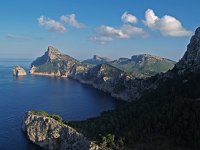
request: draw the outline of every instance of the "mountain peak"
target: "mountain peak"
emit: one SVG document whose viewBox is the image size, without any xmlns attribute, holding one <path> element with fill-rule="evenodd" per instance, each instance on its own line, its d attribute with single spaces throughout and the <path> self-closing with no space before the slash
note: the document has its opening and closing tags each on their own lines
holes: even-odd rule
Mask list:
<svg viewBox="0 0 200 150">
<path fill-rule="evenodd" d="M 196 67 L 200 66 L 200 27 L 198 27 L 195 32 L 195 33 L 192 37 L 189 44 L 188 43 L 187 50 L 181 60 L 177 63 L 176 67 L 179 69 L 189 68 L 193 70 L 195 67 L 196 69 L 194 70 L 198 69 Z"/>
<path fill-rule="evenodd" d="M 95 56 L 94 54 L 93 59 L 97 60 L 101 58 L 100 56 L 96 55 Z"/>
<path fill-rule="evenodd" d="M 111 61 L 113 60 L 107 57 L 103 57 L 98 55 L 94 55 L 93 58 L 89 59 L 83 61 L 83 63 L 86 63 L 96 65 L 110 62 Z"/>
<path fill-rule="evenodd" d="M 58 55 L 61 55 L 61 52 L 56 48 L 52 46 L 48 46 L 47 53 L 47 54 L 51 60 L 56 59 Z"/>
</svg>

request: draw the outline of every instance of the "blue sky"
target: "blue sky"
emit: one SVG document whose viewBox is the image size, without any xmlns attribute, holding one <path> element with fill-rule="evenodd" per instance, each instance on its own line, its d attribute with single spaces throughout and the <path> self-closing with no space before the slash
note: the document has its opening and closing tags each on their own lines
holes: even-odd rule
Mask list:
<svg viewBox="0 0 200 150">
<path fill-rule="evenodd" d="M 77 0 L 6 0 L 1 0 L 0 11 L 0 58 L 34 58 L 43 54 L 49 45 L 56 47 L 65 53 L 82 60 L 90 57 L 94 54 L 111 57 L 111 58 L 130 57 L 135 54 L 147 53 L 169 58 L 175 60 L 179 60 L 185 51 L 188 43 L 192 34 L 199 25 L 200 21 L 200 15 L 199 11 L 200 1 L 196 0 L 188 1 L 190 0 L 153 0 L 151 1 L 145 0 Z"/>
</svg>

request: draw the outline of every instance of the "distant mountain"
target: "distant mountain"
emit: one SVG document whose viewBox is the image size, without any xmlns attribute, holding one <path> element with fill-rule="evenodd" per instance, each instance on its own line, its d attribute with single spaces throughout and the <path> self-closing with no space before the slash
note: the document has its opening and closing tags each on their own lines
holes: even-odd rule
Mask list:
<svg viewBox="0 0 200 150">
<path fill-rule="evenodd" d="M 139 78 L 148 77 L 154 75 L 158 73 L 165 72 L 173 68 L 176 62 L 169 59 L 158 57 L 160 56 L 155 56 L 148 54 L 142 54 L 138 55 L 133 55 L 130 59 L 128 58 L 120 58 L 117 60 L 113 60 L 109 58 L 105 57 L 101 57 L 97 55 L 93 55 L 95 56 L 91 59 L 88 59 L 81 62 L 87 64 L 94 66 L 100 64 L 109 64 L 130 74 L 134 74 L 132 75 Z"/>
<path fill-rule="evenodd" d="M 82 63 L 94 65 L 102 64 L 107 63 L 113 60 L 107 57 L 103 57 L 96 55 L 94 55 L 93 58 L 82 61 Z"/>
<path fill-rule="evenodd" d="M 151 76 L 156 74 L 159 73 L 168 71 L 168 70 L 173 68 L 176 62 L 165 58 L 162 58 L 160 57 L 147 54 L 143 54 L 139 55 L 134 55 L 130 58 L 132 59 L 125 58 L 121 58 L 117 60 L 108 63 L 126 72 L 133 73 L 131 72 L 141 74 L 148 76 Z"/>
<path fill-rule="evenodd" d="M 48 75 L 62 77 L 70 77 L 76 79 L 85 84 L 89 84 L 98 89 L 110 93 L 114 97 L 127 101 L 132 101 L 136 100 L 141 97 L 143 91 L 147 88 L 156 88 L 157 84 L 150 84 L 148 81 L 140 80 L 146 78 L 162 71 L 166 71 L 171 68 L 170 64 L 173 62 L 167 59 L 149 55 L 146 54 L 142 55 L 138 55 L 134 56 L 130 59 L 125 58 L 121 58 L 118 60 L 92 66 L 82 63 L 75 59 L 67 55 L 62 53 L 57 49 L 51 46 L 50 45 L 44 55 L 38 58 L 32 63 L 30 73 L 34 75 Z M 106 61 L 110 60 L 101 57 L 95 56 L 93 60 Z M 131 70 L 131 69 L 135 71 L 131 72 L 125 71 L 123 70 Z"/>
</svg>

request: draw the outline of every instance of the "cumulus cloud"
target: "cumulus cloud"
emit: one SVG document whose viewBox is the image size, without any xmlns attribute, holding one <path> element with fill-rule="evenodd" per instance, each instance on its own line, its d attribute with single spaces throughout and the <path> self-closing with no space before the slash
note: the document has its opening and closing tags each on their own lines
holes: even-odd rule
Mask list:
<svg viewBox="0 0 200 150">
<path fill-rule="evenodd" d="M 190 36 L 192 33 L 184 28 L 179 20 L 178 20 L 174 17 L 166 15 L 161 18 L 155 15 L 154 11 L 152 9 L 148 9 L 145 13 L 145 18 L 146 20 L 142 22 L 146 25 L 146 26 L 153 30 L 158 30 L 160 31 L 162 35 L 167 36 L 172 36 L 176 37 L 185 36 Z"/>
<path fill-rule="evenodd" d="M 64 15 L 60 17 L 60 20 L 69 25 L 79 29 L 82 28 L 86 27 L 85 26 L 84 24 L 77 21 L 76 16 L 75 14 L 72 14 L 68 15 L 64 16 Z"/>
<path fill-rule="evenodd" d="M 67 31 L 67 30 L 63 24 L 59 22 L 49 18 L 47 18 L 44 16 L 40 16 L 38 19 L 38 23 L 42 26 L 43 26 L 47 29 L 57 32 L 63 33 Z"/>
<path fill-rule="evenodd" d="M 127 12 L 123 12 L 125 13 L 121 16 L 121 20 L 125 23 L 133 23 L 133 24 L 138 22 L 138 21 L 137 17 L 131 14 L 126 11 Z"/>
<path fill-rule="evenodd" d="M 102 25 L 102 26 L 97 28 L 96 30 L 97 36 L 96 36 L 93 38 L 91 38 L 95 41 L 101 43 L 99 44 L 104 44 L 113 40 L 114 38 L 127 39 L 138 36 L 145 37 L 147 36 L 147 33 L 141 28 L 135 27 L 131 25 L 124 24 L 123 26 L 119 28 L 115 28 L 111 26 L 106 26 Z"/>
</svg>

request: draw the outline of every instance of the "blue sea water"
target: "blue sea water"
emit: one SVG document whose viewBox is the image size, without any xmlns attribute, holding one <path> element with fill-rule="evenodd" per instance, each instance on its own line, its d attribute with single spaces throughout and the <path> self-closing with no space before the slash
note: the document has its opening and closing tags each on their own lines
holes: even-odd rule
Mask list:
<svg viewBox="0 0 200 150">
<path fill-rule="evenodd" d="M 12 70 L 13 66 L 20 65 L 24 67 L 28 71 L 30 66 L 31 60 L 19 59 L 0 59 L 0 150 L 39 150 L 40 148 L 36 146 L 27 140 L 26 136 L 22 133 L 21 128 L 22 120 L 24 115 L 26 111 L 31 110 L 44 110 L 50 113 L 58 114 L 62 116 L 65 120 L 83 120 L 90 117 L 98 116 L 102 111 L 113 109 L 122 104 L 122 102 L 120 102 L 111 97 L 107 94 L 99 91 L 89 86 L 81 84 L 74 80 L 63 78 L 60 79 L 52 77 L 40 76 L 32 76 L 28 74 L 26 77 L 19 78 L 12 76 Z"/>
</svg>

